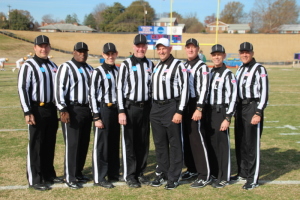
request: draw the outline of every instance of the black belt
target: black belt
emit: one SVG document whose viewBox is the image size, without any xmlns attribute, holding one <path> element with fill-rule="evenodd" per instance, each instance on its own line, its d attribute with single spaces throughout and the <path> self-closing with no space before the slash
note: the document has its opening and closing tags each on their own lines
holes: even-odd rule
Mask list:
<svg viewBox="0 0 300 200">
<path fill-rule="evenodd" d="M 54 103 L 52 102 L 47 103 L 41 102 L 39 102 L 33 101 L 32 104 L 34 106 L 47 107 L 54 106 Z"/>
<path fill-rule="evenodd" d="M 101 102 L 100 105 L 100 107 L 105 107 L 112 108 L 116 108 L 117 106 L 117 104 L 115 103 L 107 103 Z"/>
<path fill-rule="evenodd" d="M 258 102 L 260 100 L 257 98 L 249 98 L 245 99 L 241 99 L 240 101 L 242 105 L 245 105 L 250 104 L 254 102 Z"/>
<path fill-rule="evenodd" d="M 133 101 L 128 99 L 124 100 L 126 101 L 126 105 L 131 105 L 136 106 L 142 108 L 150 102 L 148 101 Z"/>
<path fill-rule="evenodd" d="M 77 102 L 70 102 L 70 105 L 73 106 L 87 107 L 89 107 L 89 104 L 81 104 Z"/>
<path fill-rule="evenodd" d="M 225 108 L 229 107 L 225 104 L 212 104 L 214 105 L 210 105 L 211 110 L 212 109 L 216 109 L 217 113 L 218 111 L 219 113 L 221 108 Z"/>
<path fill-rule="evenodd" d="M 168 99 L 166 100 L 154 100 L 154 104 L 155 103 L 159 105 L 165 105 L 170 103 L 176 101 L 175 99 Z"/>
</svg>

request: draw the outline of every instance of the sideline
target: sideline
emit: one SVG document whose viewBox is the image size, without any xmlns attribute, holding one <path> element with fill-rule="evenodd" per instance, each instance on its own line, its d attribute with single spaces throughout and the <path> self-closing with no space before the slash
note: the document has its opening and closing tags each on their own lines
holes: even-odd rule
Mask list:
<svg viewBox="0 0 300 200">
<path fill-rule="evenodd" d="M 300 181 L 294 180 L 295 181 L 290 180 L 286 181 L 279 181 L 263 180 L 259 180 L 259 184 L 262 185 L 268 184 L 283 185 L 299 185 L 300 183 Z M 27 186 L 18 185 L 20 186 L 0 186 L 0 190 L 13 190 L 22 189 L 26 189 L 30 188 L 26 185 Z M 64 184 L 57 184 L 49 186 L 52 188 L 69 188 Z M 116 186 L 126 186 L 126 183 L 124 182 L 114 182 L 113 184 Z M 180 185 L 192 183 L 191 181 L 179 181 Z M 93 187 L 93 183 L 86 183 L 88 184 L 83 184 L 83 187 Z M 246 181 L 241 181 L 237 183 L 235 183 L 229 182 L 230 185 L 237 184 L 244 184 L 245 182 Z M 148 187 L 146 186 L 141 186 L 144 187 Z M 164 185 L 166 183 L 165 181 Z"/>
</svg>

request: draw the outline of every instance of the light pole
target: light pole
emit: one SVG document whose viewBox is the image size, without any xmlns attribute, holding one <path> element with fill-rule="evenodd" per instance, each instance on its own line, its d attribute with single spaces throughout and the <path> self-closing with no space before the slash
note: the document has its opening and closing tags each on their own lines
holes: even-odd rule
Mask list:
<svg viewBox="0 0 300 200">
<path fill-rule="evenodd" d="M 9 27 L 8 27 L 10 30 L 10 7 L 12 6 L 8 5 L 9 9 L 8 16 Z"/>
</svg>

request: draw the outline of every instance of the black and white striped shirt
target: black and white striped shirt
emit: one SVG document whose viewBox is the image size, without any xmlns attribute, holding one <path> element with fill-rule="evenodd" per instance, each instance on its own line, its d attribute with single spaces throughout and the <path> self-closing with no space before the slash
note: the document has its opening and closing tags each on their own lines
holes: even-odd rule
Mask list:
<svg viewBox="0 0 300 200">
<path fill-rule="evenodd" d="M 152 96 L 154 100 L 167 100 L 177 98 L 180 100 L 179 106 L 176 112 L 181 114 L 185 107 L 188 100 L 188 79 L 187 70 L 184 65 L 180 60 L 176 59 L 171 55 L 166 61 L 162 62 L 160 61 L 155 67 L 153 71 L 152 78 Z"/>
<path fill-rule="evenodd" d="M 206 64 L 197 56 L 194 60 L 190 61 L 187 61 L 185 64 L 186 69 L 187 67 L 189 86 L 189 97 L 193 98 L 197 98 L 197 107 L 199 107 L 203 108 L 206 100 L 207 98 L 208 91 L 210 78 L 209 75 L 210 75 L 210 71 Z"/>
<path fill-rule="evenodd" d="M 89 86 L 90 77 L 94 69 L 94 68 L 86 63 L 81 63 L 77 62 L 73 57 L 72 60 L 66 62 L 61 65 L 58 70 L 55 81 L 55 98 L 57 106 L 60 111 L 66 111 L 67 105 L 71 102 L 75 102 L 81 104 L 88 104 Z"/>
<path fill-rule="evenodd" d="M 21 104 L 24 114 L 27 115 L 32 114 L 31 111 L 32 102 L 42 102 L 47 103 L 54 102 L 54 83 L 55 75 L 57 71 L 57 67 L 55 63 L 54 63 L 48 59 L 42 59 L 36 56 L 32 57 L 34 58 L 29 59 L 24 63 L 20 69 L 18 77 L 18 90 Z"/>
<path fill-rule="evenodd" d="M 119 69 L 114 65 L 109 65 L 105 63 L 103 63 L 103 65 L 98 67 L 94 70 L 91 78 L 90 85 L 89 100 L 91 109 L 94 115 L 94 117 L 99 117 L 98 106 L 99 106 L 98 102 L 109 103 L 117 104 L 116 103 L 117 99 L 116 92 L 116 79 L 118 72 Z"/>
<path fill-rule="evenodd" d="M 258 112 L 260 112 L 267 106 L 268 96 L 269 86 L 268 79 L 268 75 L 266 70 L 260 63 L 256 63 L 255 59 L 253 57 L 253 60 L 249 62 L 251 63 L 245 64 L 239 67 L 236 73 L 236 77 L 238 82 L 238 95 L 239 99 L 259 99 L 257 109 Z"/>
<path fill-rule="evenodd" d="M 117 100 L 119 109 L 119 113 L 124 113 L 124 99 L 126 99 L 137 102 L 141 102 L 148 101 L 150 98 L 151 93 L 150 90 L 151 75 L 154 64 L 148 59 L 146 57 L 142 59 L 137 58 L 133 55 L 132 57 L 128 58 L 122 62 L 117 78 Z"/>
<path fill-rule="evenodd" d="M 219 68 L 213 68 L 211 72 L 212 74 L 211 83 L 209 89 L 209 97 L 208 101 L 210 105 L 227 105 L 226 114 L 227 117 L 232 117 L 233 113 L 234 114 L 237 97 L 237 82 L 234 75 L 230 70 L 226 68 L 225 64 L 223 64 L 223 66 Z"/>
</svg>

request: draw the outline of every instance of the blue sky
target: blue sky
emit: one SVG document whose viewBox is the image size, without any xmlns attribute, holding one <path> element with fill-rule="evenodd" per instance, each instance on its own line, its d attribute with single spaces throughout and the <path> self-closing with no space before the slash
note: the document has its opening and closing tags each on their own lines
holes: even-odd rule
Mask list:
<svg viewBox="0 0 300 200">
<path fill-rule="evenodd" d="M 71 14 L 76 13 L 81 24 L 83 21 L 85 16 L 92 12 L 96 6 L 101 3 L 104 3 L 109 6 L 112 6 L 114 2 L 118 2 L 127 8 L 134 0 L 116 0 L 110 1 L 88 0 L 84 1 L 74 0 L 0 0 L 0 12 L 8 13 L 8 5 L 11 5 L 10 9 L 14 9 L 25 10 L 29 11 L 33 17 L 35 21 L 41 22 L 43 16 L 47 14 L 52 14 L 53 19 L 57 19 L 64 20 L 68 14 L 73 15 Z M 217 0 L 173 0 L 173 10 L 179 13 L 183 16 L 196 13 L 199 20 L 203 22 L 205 17 L 212 14 L 217 12 Z M 157 14 L 165 12 L 170 12 L 170 0 L 147 0 L 153 9 L 154 8 Z M 239 0 L 244 6 L 244 11 L 248 12 L 255 6 L 254 4 L 255 0 Z M 233 1 L 239 1 L 237 0 L 220 0 L 220 12 L 228 2 Z M 300 5 L 300 0 L 296 0 L 298 5 Z"/>
</svg>

